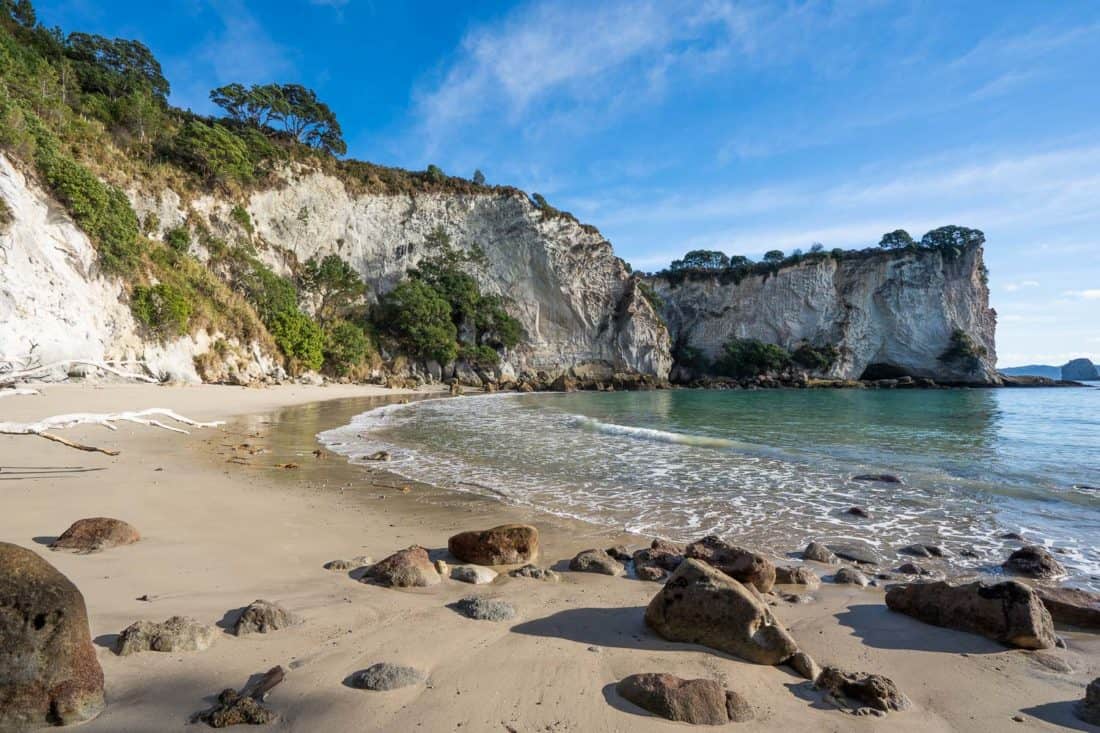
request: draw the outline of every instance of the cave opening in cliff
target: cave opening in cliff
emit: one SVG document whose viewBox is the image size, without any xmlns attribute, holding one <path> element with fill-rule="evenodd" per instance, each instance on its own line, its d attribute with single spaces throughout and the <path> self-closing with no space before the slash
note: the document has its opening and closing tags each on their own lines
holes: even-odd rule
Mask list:
<svg viewBox="0 0 1100 733">
<path fill-rule="evenodd" d="M 868 365 L 858 379 L 865 380 L 896 379 L 912 375 L 908 371 L 901 367 L 889 363 L 877 362 Z"/>
</svg>

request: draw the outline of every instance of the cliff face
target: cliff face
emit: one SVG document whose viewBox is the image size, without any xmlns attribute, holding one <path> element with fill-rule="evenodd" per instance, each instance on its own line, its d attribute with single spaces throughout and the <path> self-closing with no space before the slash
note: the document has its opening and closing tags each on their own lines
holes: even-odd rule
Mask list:
<svg viewBox="0 0 1100 733">
<path fill-rule="evenodd" d="M 279 187 L 253 193 L 245 204 L 256 231 L 250 234 L 229 214 L 238 202 L 210 195 L 186 202 L 172 190 L 127 192 L 140 218 L 158 221 L 153 238 L 186 221 L 202 224 L 227 240 L 250 239 L 259 257 L 284 274 L 310 257 L 337 253 L 361 272 L 374 297 L 393 287 L 425 254 L 424 237 L 441 226 L 458 247 L 482 246 L 489 264 L 477 276 L 484 291 L 504 295 L 527 333 L 523 343 L 507 356 L 506 369 L 555 371 L 594 363 L 610 369 L 666 376 L 671 365 L 668 333 L 653 309 L 637 289 L 636 279 L 596 230 L 564 217 L 547 217 L 519 193 L 353 196 L 335 177 L 309 172 L 288 177 Z M 62 359 L 143 360 L 161 377 L 196 381 L 193 357 L 207 352 L 220 335 L 201 333 L 165 343 L 143 338 L 129 310 L 120 281 L 97 274 L 95 247 L 56 203 L 4 157 L 0 155 L 0 194 L 11 210 L 13 222 L 0 228 L 0 359 L 22 360 L 32 353 L 42 362 Z M 246 379 L 280 370 L 255 344 L 235 344 L 228 358 L 238 360 L 231 371 Z M 192 252 L 201 258 L 208 254 L 192 244 Z"/>
<path fill-rule="evenodd" d="M 804 261 L 767 276 L 748 276 L 739 283 L 722 283 L 719 275 L 706 275 L 676 283 L 658 276 L 649 281 L 664 302 L 662 312 L 675 342 L 694 347 L 712 359 L 719 355 L 724 343 L 733 338 L 754 338 L 793 350 L 803 340 L 815 346 L 836 345 L 841 355 L 828 374 L 843 379 L 856 379 L 867 373 L 901 373 L 948 382 L 997 384 L 995 345 L 995 313 L 988 306 L 988 290 L 983 277 L 982 248 L 968 248 L 954 258 L 936 250 L 890 251 L 836 260 L 832 257 Z M 953 332 L 959 330 L 968 335 L 983 352 L 973 369 L 961 361 L 944 361 L 938 357 L 951 346 Z"/>
</svg>

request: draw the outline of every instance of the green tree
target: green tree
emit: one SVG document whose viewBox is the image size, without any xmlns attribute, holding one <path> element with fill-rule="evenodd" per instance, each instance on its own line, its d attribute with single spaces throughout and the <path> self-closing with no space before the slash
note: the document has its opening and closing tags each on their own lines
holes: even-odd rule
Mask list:
<svg viewBox="0 0 1100 733">
<path fill-rule="evenodd" d="M 240 84 L 235 83 L 216 88 L 210 92 L 210 99 L 236 121 L 260 127 L 273 128 L 279 126 L 296 140 L 334 155 L 344 155 L 347 150 L 340 125 L 331 108 L 317 97 L 316 92 L 298 84 L 270 84 L 256 85 L 246 88 Z"/>
<path fill-rule="evenodd" d="M 324 359 L 324 335 L 319 325 L 299 310 L 284 310 L 274 314 L 267 326 L 278 347 L 290 360 L 292 371 L 321 369 Z"/>
<path fill-rule="evenodd" d="M 440 167 L 434 164 L 429 164 L 426 170 L 426 174 L 429 180 L 435 183 L 443 183 L 446 179 L 446 175 Z"/>
<path fill-rule="evenodd" d="M 885 249 L 901 249 L 915 245 L 915 241 L 906 230 L 900 229 L 883 234 L 878 244 L 879 247 Z"/>
<path fill-rule="evenodd" d="M 472 179 L 474 183 L 480 186 L 486 185 L 486 179 L 484 175 L 480 169 L 476 169 L 474 173 Z"/>
<path fill-rule="evenodd" d="M 953 225 L 949 225 L 932 230 L 925 234 L 921 240 L 922 247 L 945 249 L 956 248 L 963 249 L 984 244 L 985 236 L 982 231 Z"/>
<path fill-rule="evenodd" d="M 683 258 L 672 262 L 671 267 L 672 271 L 687 270 L 721 270 L 730 266 L 730 258 L 720 251 L 704 250 L 693 250 L 685 254 Z"/>
<path fill-rule="evenodd" d="M 182 335 L 185 331 L 193 310 L 193 306 L 185 293 L 179 288 L 169 284 L 161 283 L 150 287 L 136 286 L 131 296 L 131 309 L 137 319 L 157 335 L 166 338 Z"/>
<path fill-rule="evenodd" d="M 347 376 L 364 363 L 371 352 L 370 341 L 361 326 L 346 320 L 336 320 L 324 327 L 324 367 L 330 372 L 339 376 Z"/>
<path fill-rule="evenodd" d="M 302 290 L 318 298 L 317 318 L 324 324 L 339 315 L 341 311 L 361 297 L 365 291 L 365 286 L 359 274 L 337 254 L 329 254 L 319 261 L 314 257 L 306 261 L 299 276 L 299 283 Z"/>
<path fill-rule="evenodd" d="M 247 143 L 223 125 L 217 123 L 209 124 L 195 119 L 186 123 L 176 135 L 172 153 L 182 164 L 211 181 L 223 183 L 230 180 L 247 181 L 253 178 L 255 168 Z"/>
<path fill-rule="evenodd" d="M 490 346 L 495 349 L 504 348 L 514 348 L 519 342 L 523 334 L 523 330 L 520 322 L 505 311 L 503 299 L 499 296 L 493 295 L 481 296 L 476 307 L 475 321 L 478 344 Z"/>
<path fill-rule="evenodd" d="M 764 262 L 770 264 L 780 264 L 785 258 L 784 253 L 780 250 L 770 250 L 764 254 L 763 259 Z"/>
<path fill-rule="evenodd" d="M 148 91 L 164 104 L 171 89 L 159 63 L 148 47 L 138 41 L 122 39 L 110 39 L 97 35 L 77 32 L 69 35 L 65 45 L 65 55 L 73 61 L 81 89 L 86 92 L 102 94 L 113 101 L 136 91 Z"/>
<path fill-rule="evenodd" d="M 457 330 L 452 320 L 450 303 L 428 283 L 417 279 L 410 279 L 398 284 L 393 290 L 382 298 L 383 325 L 413 356 L 425 360 L 433 360 L 441 364 L 447 364 L 454 360 L 457 354 Z"/>
<path fill-rule="evenodd" d="M 722 352 L 715 365 L 719 373 L 736 378 L 752 377 L 782 370 L 790 365 L 790 356 L 787 351 L 777 345 L 765 343 L 755 339 L 733 339 L 725 344 Z"/>
</svg>

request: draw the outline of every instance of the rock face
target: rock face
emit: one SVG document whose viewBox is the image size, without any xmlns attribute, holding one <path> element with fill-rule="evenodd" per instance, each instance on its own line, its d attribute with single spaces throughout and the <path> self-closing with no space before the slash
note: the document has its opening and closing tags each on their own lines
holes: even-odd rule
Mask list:
<svg viewBox="0 0 1100 733">
<path fill-rule="evenodd" d="M 139 621 L 132 624 L 120 633 L 115 650 L 119 657 L 145 651 L 167 652 L 200 651 L 207 649 L 213 642 L 217 633 L 216 629 L 212 626 L 202 624 L 193 619 L 179 616 L 174 616 L 163 622 Z"/>
<path fill-rule="evenodd" d="M 1079 589 L 1058 587 L 1059 588 L 1035 587 L 1035 591 L 1050 614 L 1054 622 L 1095 630 L 1100 628 L 1100 595 Z"/>
<path fill-rule="evenodd" d="M 658 634 L 668 640 L 701 644 L 730 653 L 757 664 L 776 665 L 784 662 L 798 651 L 797 644 L 757 595 L 736 580 L 699 560 L 687 559 L 679 567 L 649 604 L 645 614 L 646 623 Z"/>
<path fill-rule="evenodd" d="M 300 623 L 300 619 L 282 606 L 278 604 L 263 600 L 256 600 L 245 608 L 235 623 L 233 629 L 235 635 L 240 636 L 255 633 L 267 633 L 288 627 Z"/>
<path fill-rule="evenodd" d="M 1055 647 L 1056 638 L 1051 617 L 1037 594 L 1029 587 L 1014 580 L 993 584 L 978 582 L 955 586 L 943 581 L 897 585 L 887 591 L 885 599 L 889 608 L 934 625 L 980 634 L 1010 646 L 1028 649 L 1043 649 Z"/>
<path fill-rule="evenodd" d="M 122 545 L 131 544 L 140 540 L 140 534 L 136 528 L 121 520 L 103 517 L 79 519 L 51 544 L 50 548 L 56 550 L 60 549 L 87 552 L 94 552 Z"/>
<path fill-rule="evenodd" d="M 842 354 L 827 375 L 844 379 L 858 379 L 874 364 L 880 371 L 950 382 L 998 383 L 994 338 L 995 314 L 988 306 L 989 290 L 984 282 L 983 250 L 977 246 L 952 259 L 937 251 L 883 252 L 838 260 L 828 257 L 787 266 L 768 276 L 753 275 L 736 282 L 717 274 L 684 279 L 679 284 L 659 276 L 648 280 L 663 302 L 662 312 L 674 342 L 694 347 L 713 360 L 730 338 L 754 338 L 792 350 L 803 340 L 817 346 L 834 345 Z M 964 364 L 943 362 L 938 358 L 949 346 L 955 329 L 966 332 L 985 352 L 973 369 Z"/>
<path fill-rule="evenodd" d="M 34 552 L 12 544 L 0 542 L 0 730 L 26 730 L 51 725 L 68 725 L 92 719 L 105 708 L 104 677 L 92 645 L 84 599 L 74 584 Z"/>
<path fill-rule="evenodd" d="M 752 585 L 762 593 L 770 592 L 776 580 L 776 572 L 774 564 L 759 554 L 738 546 L 732 545 L 712 535 L 690 544 L 685 549 L 685 557 L 701 560 L 743 583 Z"/>
<path fill-rule="evenodd" d="M 365 582 L 371 580 L 393 587 L 425 587 L 439 584 L 442 580 L 439 573 L 431 561 L 426 550 L 418 546 L 413 546 L 396 553 L 371 566 L 361 580 Z"/>
<path fill-rule="evenodd" d="M 717 681 L 705 679 L 684 679 L 668 674 L 647 673 L 631 675 L 621 680 L 616 686 L 616 691 L 621 697 L 654 714 L 672 721 L 703 725 L 723 725 L 730 722 L 740 722 L 752 719 L 753 713 L 747 702 L 736 692 L 725 690 Z"/>
<path fill-rule="evenodd" d="M 1084 358 L 1078 358 L 1068 362 L 1061 367 L 1061 377 L 1063 380 L 1080 381 L 1091 381 L 1100 380 L 1100 373 L 1095 365 L 1090 359 Z"/>
<path fill-rule="evenodd" d="M 875 674 L 860 674 L 846 673 L 835 667 L 826 667 L 817 678 L 816 685 L 829 693 L 836 702 L 856 713 L 862 708 L 883 712 L 908 710 L 913 705 L 891 679 Z"/>
<path fill-rule="evenodd" d="M 448 541 L 448 549 L 452 555 L 464 562 L 480 565 L 505 565 L 530 563 L 538 557 L 539 547 L 539 539 L 538 530 L 533 526 L 522 524 L 509 524 L 482 531 L 469 531 L 454 535 Z"/>
<path fill-rule="evenodd" d="M 579 553 L 570 561 L 569 569 L 576 572 L 585 572 L 596 573 L 613 576 L 623 576 L 626 571 L 623 564 L 609 555 L 606 551 L 598 549 L 589 549 Z"/>
<path fill-rule="evenodd" d="M 1065 568 L 1045 548 L 1035 545 L 1029 545 L 1014 551 L 1003 564 L 1004 569 L 1012 573 L 1038 579 L 1053 579 L 1064 576 L 1066 572 Z"/>
</svg>

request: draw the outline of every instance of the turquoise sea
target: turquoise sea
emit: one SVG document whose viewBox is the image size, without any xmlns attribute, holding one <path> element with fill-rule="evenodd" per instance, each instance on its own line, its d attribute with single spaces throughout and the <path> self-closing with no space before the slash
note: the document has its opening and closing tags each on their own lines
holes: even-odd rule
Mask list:
<svg viewBox="0 0 1100 733">
<path fill-rule="evenodd" d="M 326 445 L 354 460 L 381 448 L 393 452 L 391 469 L 410 478 L 461 491 L 490 494 L 507 501 L 634 532 L 685 540 L 714 532 L 740 544 L 789 553 L 811 540 L 865 543 L 890 560 L 902 545 L 917 541 L 940 543 L 953 552 L 957 565 L 991 572 L 1019 542 L 1000 537 L 1011 531 L 1056 550 L 1077 585 L 1100 587 L 1100 487 L 1100 441 L 1100 387 L 1035 389 L 670 391 L 476 396 L 388 406 L 358 416 L 351 425 L 321 434 Z M 901 484 L 855 482 L 853 475 L 888 472 L 903 478 Z M 852 505 L 869 510 L 869 520 L 845 514 Z"/>
</svg>

